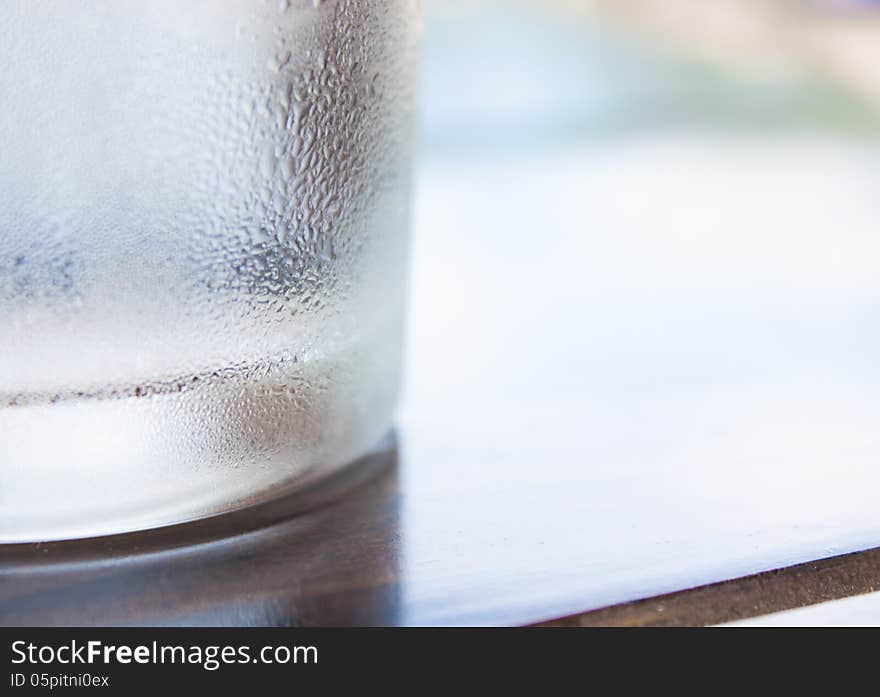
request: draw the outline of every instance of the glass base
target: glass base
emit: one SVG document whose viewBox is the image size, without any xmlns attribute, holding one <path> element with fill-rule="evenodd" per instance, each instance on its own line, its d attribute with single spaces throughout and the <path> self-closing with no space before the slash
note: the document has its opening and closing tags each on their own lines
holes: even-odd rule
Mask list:
<svg viewBox="0 0 880 697">
<path fill-rule="evenodd" d="M 143 551 L 144 545 L 165 547 L 194 543 L 258 528 L 309 509 L 343 494 L 390 461 L 396 461 L 397 444 L 395 432 L 391 430 L 354 456 L 341 461 L 329 461 L 303 469 L 297 469 L 297 462 L 289 463 L 288 468 L 272 467 L 240 485 L 241 496 L 213 496 L 213 505 L 169 505 L 167 501 L 157 501 L 152 509 L 142 489 L 117 491 L 96 481 L 92 493 L 84 500 L 81 494 L 65 509 L 72 512 L 78 507 L 82 517 L 59 516 L 57 511 L 38 506 L 29 511 L 0 506 L 0 543 L 4 550 L 4 559 L 15 547 L 31 547 L 33 543 L 55 543 L 63 545 L 91 544 L 95 539 L 138 538 L 137 551 Z M 142 506 L 128 512 L 114 500 L 142 501 Z M 205 481 L 210 482 L 211 472 L 206 472 Z"/>
</svg>

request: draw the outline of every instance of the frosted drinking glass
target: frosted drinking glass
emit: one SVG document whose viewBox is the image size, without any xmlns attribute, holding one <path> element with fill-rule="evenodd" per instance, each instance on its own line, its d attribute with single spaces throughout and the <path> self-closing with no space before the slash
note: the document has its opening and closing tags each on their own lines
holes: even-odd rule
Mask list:
<svg viewBox="0 0 880 697">
<path fill-rule="evenodd" d="M 418 16 L 416 0 L 8 0 L 0 4 L 0 542 L 81 537 L 140 529 L 208 516 L 287 493 L 367 453 L 391 426 L 399 379 Z"/>
</svg>

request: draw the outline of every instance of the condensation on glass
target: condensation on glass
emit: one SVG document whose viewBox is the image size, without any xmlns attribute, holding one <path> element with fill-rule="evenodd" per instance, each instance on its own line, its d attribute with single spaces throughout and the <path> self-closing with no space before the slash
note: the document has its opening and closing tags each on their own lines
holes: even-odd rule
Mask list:
<svg viewBox="0 0 880 697">
<path fill-rule="evenodd" d="M 416 0 L 82 0 L 23 0 L 0 3 L 0 541 L 42 540 L 104 534 L 199 518 L 286 493 L 366 453 L 390 427 L 399 381 L 418 14 Z"/>
</svg>

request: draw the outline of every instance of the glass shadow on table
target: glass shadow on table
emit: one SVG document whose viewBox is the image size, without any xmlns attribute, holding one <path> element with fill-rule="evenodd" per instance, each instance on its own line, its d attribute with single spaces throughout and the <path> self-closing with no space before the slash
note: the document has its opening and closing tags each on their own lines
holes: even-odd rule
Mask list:
<svg viewBox="0 0 880 697">
<path fill-rule="evenodd" d="M 330 478 L 287 497 L 222 516 L 155 530 L 85 540 L 0 546 L 0 626 L 101 626 L 112 625 L 237 626 L 394 625 L 400 609 L 400 494 L 398 484 L 398 448 L 396 435 L 391 434 L 370 454 Z"/>
</svg>

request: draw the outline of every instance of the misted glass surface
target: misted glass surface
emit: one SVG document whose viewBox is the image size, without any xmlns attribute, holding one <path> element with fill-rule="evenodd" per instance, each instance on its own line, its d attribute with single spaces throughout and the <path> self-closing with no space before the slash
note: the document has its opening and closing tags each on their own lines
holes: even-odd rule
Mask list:
<svg viewBox="0 0 880 697">
<path fill-rule="evenodd" d="M 398 387 L 416 55 L 417 3 L 413 0 L 144 0 L 24 1 L 0 3 L 0 542 L 62 538 L 115 532 L 196 518 L 272 497 L 341 466 L 370 449 L 390 427 Z"/>
</svg>

